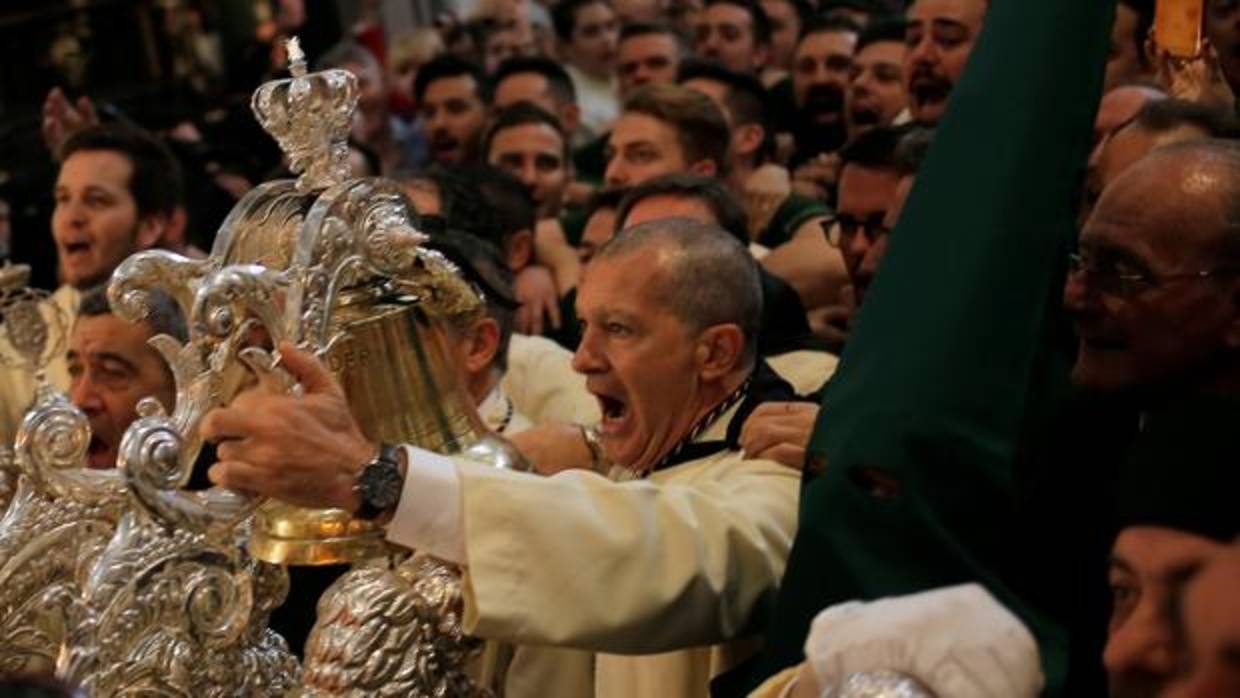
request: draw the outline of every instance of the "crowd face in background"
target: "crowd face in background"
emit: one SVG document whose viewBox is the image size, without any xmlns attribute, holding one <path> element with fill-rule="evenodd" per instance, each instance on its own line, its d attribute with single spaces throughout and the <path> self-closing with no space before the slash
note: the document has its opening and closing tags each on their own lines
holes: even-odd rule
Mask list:
<svg viewBox="0 0 1240 698">
<path fill-rule="evenodd" d="M 960 78 L 982 27 L 987 7 L 987 0 L 915 0 L 909 8 L 906 35 L 907 52 L 904 63 L 904 78 L 909 99 L 909 104 L 914 120 L 929 124 L 937 123 L 945 113 L 951 91 Z"/>
<path fill-rule="evenodd" d="M 63 162 L 54 190 L 55 207 L 53 212 L 52 225 L 63 281 L 77 288 L 85 288 L 104 282 L 118 264 L 135 251 L 152 246 L 161 236 L 164 222 L 156 216 L 141 216 L 129 186 L 133 165 L 125 155 L 111 150 L 76 151 Z"/>
</svg>

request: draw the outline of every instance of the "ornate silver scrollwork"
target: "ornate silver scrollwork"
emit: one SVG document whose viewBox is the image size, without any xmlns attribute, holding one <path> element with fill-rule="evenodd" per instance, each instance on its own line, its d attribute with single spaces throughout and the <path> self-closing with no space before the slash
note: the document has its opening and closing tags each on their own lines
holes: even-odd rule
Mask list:
<svg viewBox="0 0 1240 698">
<path fill-rule="evenodd" d="M 61 395 L 43 385 L 19 432 L 16 448 L 18 472 L 15 494 L 0 524 L 0 673 L 50 672 L 72 625 L 72 610 L 81 595 L 81 587 L 91 565 L 103 549 L 126 505 L 122 486 L 115 473 L 85 470 L 82 466 L 91 435 L 86 416 Z"/>
<path fill-rule="evenodd" d="M 126 514 L 87 582 L 77 612 L 63 674 L 96 697 L 140 695 L 169 696 L 284 696 L 295 686 L 298 668 L 283 639 L 265 627 L 271 611 L 284 601 L 288 588 L 287 573 L 281 568 L 258 562 L 246 555 L 239 538 L 210 535 L 184 529 L 173 531 L 135 511 Z"/>
<path fill-rule="evenodd" d="M 251 106 L 260 123 L 278 142 L 288 159 L 292 172 L 302 174 L 297 181 L 298 189 L 304 191 L 323 189 L 349 177 L 347 139 L 353 115 L 359 96 L 356 77 L 347 71 L 336 69 L 307 74 L 305 57 L 295 36 L 286 43 L 292 78 L 265 83 L 253 95 Z"/>
</svg>

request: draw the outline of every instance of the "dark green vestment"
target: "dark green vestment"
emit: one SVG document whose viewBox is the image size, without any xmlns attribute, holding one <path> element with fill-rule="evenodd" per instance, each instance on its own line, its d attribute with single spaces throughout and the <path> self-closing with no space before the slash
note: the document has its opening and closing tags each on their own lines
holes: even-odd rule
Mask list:
<svg viewBox="0 0 1240 698">
<path fill-rule="evenodd" d="M 1023 497 L 1017 477 L 1033 432 L 1045 427 L 1065 378 L 1059 319 L 1062 284 L 1083 167 L 1087 157 L 1115 5 L 1107 0 L 992 0 L 986 25 L 891 240 L 889 251 L 834 377 L 827 388 L 811 444 L 798 531 L 760 661 L 715 683 L 715 695 L 741 695 L 767 676 L 802 659 L 802 649 L 813 615 L 835 603 L 910 593 L 972 580 L 980 583 L 1022 618 L 1038 638 L 1050 695 L 1065 695 L 1070 636 L 1063 612 L 1026 593 L 1014 557 L 1047 554 L 1057 542 L 1047 541 L 1045 550 L 1026 550 L 1027 524 L 1016 515 Z"/>
</svg>

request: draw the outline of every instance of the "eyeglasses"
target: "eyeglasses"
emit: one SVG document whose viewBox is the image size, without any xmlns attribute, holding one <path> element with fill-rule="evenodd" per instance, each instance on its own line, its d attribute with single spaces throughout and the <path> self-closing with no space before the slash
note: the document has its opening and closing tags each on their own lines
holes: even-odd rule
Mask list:
<svg viewBox="0 0 1240 698">
<path fill-rule="evenodd" d="M 858 233 L 863 233 L 868 243 L 872 244 L 889 235 L 892 230 L 882 222 L 886 215 L 879 214 L 864 220 L 860 220 L 850 216 L 842 215 L 821 221 L 826 240 L 831 246 L 840 248 L 849 246 Z"/>
<path fill-rule="evenodd" d="M 1083 251 L 1069 255 L 1069 275 L 1084 275 L 1091 286 L 1102 293 L 1123 298 L 1133 298 L 1151 289 L 1168 284 L 1181 281 L 1203 280 L 1236 273 L 1240 270 L 1235 268 L 1221 268 L 1158 276 L 1149 272 L 1132 268 L 1128 263 L 1111 255 L 1100 255 L 1096 257 L 1091 252 Z"/>
</svg>

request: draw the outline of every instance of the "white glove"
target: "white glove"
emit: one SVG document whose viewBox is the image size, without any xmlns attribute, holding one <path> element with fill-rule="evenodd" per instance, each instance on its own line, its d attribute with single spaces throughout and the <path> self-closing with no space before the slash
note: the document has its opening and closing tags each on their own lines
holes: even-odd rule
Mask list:
<svg viewBox="0 0 1240 698">
<path fill-rule="evenodd" d="M 1036 640 L 1020 621 L 979 585 L 969 584 L 865 603 L 851 602 L 830 607 L 815 617 L 805 647 L 806 657 L 826 694 L 843 683 L 850 674 L 889 671 L 914 678 L 939 698 L 1036 698 L 1044 684 Z"/>
</svg>

